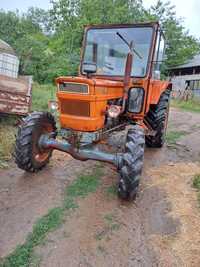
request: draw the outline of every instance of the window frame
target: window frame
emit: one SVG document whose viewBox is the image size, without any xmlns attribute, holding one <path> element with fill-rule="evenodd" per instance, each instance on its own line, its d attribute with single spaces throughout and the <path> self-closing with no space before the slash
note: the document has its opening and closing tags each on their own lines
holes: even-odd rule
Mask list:
<svg viewBox="0 0 200 267">
<path fill-rule="evenodd" d="M 154 53 L 152 64 L 152 76 L 154 71 L 161 71 L 161 67 L 162 63 L 166 60 L 164 60 L 166 53 L 165 54 L 166 50 L 166 39 L 164 33 L 160 27 L 157 29 L 157 33 Z M 163 38 L 164 44 L 162 56 L 162 60 L 159 60 L 159 56 L 161 40 L 163 40 L 160 38 Z M 157 46 L 157 42 L 158 44 L 158 49 Z"/>
<path fill-rule="evenodd" d="M 86 76 L 88 75 L 84 73 L 82 69 L 83 65 L 86 48 L 87 36 L 89 30 L 94 29 L 106 29 L 125 28 L 151 28 L 152 30 L 152 34 L 150 44 L 149 52 L 146 69 L 144 76 L 131 76 L 131 78 L 136 78 L 142 79 L 146 78 L 150 74 L 152 67 L 152 58 L 154 54 L 154 50 L 155 34 L 156 33 L 158 28 L 159 28 L 159 24 L 154 22 L 153 23 L 149 23 L 145 24 L 146 23 L 136 24 L 114 24 L 108 25 L 90 26 L 86 27 L 83 42 L 83 46 L 81 54 L 81 60 L 79 68 L 79 74 L 82 76 Z M 102 78 L 107 77 L 105 78 L 117 80 L 116 79 L 122 80 L 124 77 L 124 75 L 118 75 L 92 74 L 91 77 Z"/>
</svg>

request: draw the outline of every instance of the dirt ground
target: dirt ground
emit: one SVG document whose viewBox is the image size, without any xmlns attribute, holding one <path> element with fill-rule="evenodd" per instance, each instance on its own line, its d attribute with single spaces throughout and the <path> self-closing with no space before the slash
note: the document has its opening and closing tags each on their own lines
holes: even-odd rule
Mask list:
<svg viewBox="0 0 200 267">
<path fill-rule="evenodd" d="M 43 244 L 34 251 L 40 258 L 39 266 L 46 267 L 72 267 L 81 266 L 85 267 L 116 266 L 126 267 L 177 266 L 200 267 L 200 211 L 197 200 L 197 195 L 192 186 L 192 179 L 194 175 L 200 173 L 200 114 L 196 113 L 183 112 L 175 109 L 171 109 L 169 130 L 185 132 L 175 145 L 167 145 L 162 149 L 146 149 L 144 169 L 139 194 L 135 202 L 131 203 L 122 202 L 114 195 L 108 193 L 108 188 L 117 182 L 117 174 L 106 163 L 104 169 L 104 175 L 96 192 L 79 201 L 79 208 L 68 217 L 64 224 L 55 231 L 50 233 Z M 22 244 L 31 230 L 35 221 L 47 213 L 49 209 L 59 205 L 62 200 L 64 188 L 81 172 L 92 167 L 95 163 L 90 161 L 84 162 L 79 162 L 66 155 L 59 152 L 55 152 L 49 166 L 38 174 L 30 175 L 16 168 L 13 162 L 11 169 L 0 170 L 0 258 L 8 255 L 18 244 Z"/>
</svg>

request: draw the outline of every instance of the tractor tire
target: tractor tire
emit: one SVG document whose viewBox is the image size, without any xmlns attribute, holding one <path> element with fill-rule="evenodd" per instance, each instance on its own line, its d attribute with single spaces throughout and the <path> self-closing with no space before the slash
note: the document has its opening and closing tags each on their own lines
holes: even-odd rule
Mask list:
<svg viewBox="0 0 200 267">
<path fill-rule="evenodd" d="M 145 141 L 147 147 L 157 148 L 161 148 L 164 145 L 165 141 L 166 132 L 168 121 L 169 108 L 170 96 L 171 90 L 167 89 L 161 96 L 159 101 L 157 105 L 153 105 L 151 106 L 149 111 L 144 120 L 155 132 L 155 136 L 147 135 L 146 134 Z"/>
<path fill-rule="evenodd" d="M 118 195 L 121 199 L 126 200 L 134 200 L 136 196 L 138 190 L 140 177 L 142 172 L 144 153 L 145 140 L 144 133 L 143 129 L 139 126 L 135 125 L 128 131 L 127 136 L 125 147 L 125 150 L 122 156 L 119 169 L 120 178 L 118 188 Z"/>
<path fill-rule="evenodd" d="M 52 133 L 54 139 L 56 136 L 56 123 L 51 113 L 47 112 L 33 112 L 24 119 L 22 124 L 19 126 L 17 136 L 16 135 L 15 151 L 14 155 L 16 164 L 19 168 L 24 170 L 28 172 L 36 172 L 40 170 L 48 163 L 50 158 L 52 154 L 52 149 L 43 149 L 39 148 L 38 143 L 39 139 L 42 134 L 48 134 Z"/>
</svg>

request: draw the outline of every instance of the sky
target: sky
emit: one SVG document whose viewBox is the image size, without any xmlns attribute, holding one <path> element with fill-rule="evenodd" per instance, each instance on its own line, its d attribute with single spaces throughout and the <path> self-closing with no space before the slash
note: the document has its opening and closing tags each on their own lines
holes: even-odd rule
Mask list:
<svg viewBox="0 0 200 267">
<path fill-rule="evenodd" d="M 198 0 L 171 0 L 171 4 L 175 5 L 177 16 L 180 17 L 184 18 L 184 22 L 185 28 L 189 30 L 190 34 L 194 35 L 195 37 L 200 38 L 200 1 Z M 26 11 L 28 7 L 32 6 L 47 9 L 50 7 L 50 1 L 48 0 L 0 0 L 0 8 L 2 8 L 6 10 L 12 10 L 19 9 L 19 11 Z M 156 3 L 158 1 L 156 0 L 143 0 L 143 3 L 146 8 L 150 7 L 151 5 Z M 166 1 L 168 0 L 163 0 Z"/>
<path fill-rule="evenodd" d="M 198 0 L 172 0 L 170 1 L 175 7 L 175 9 L 178 17 L 180 17 L 184 19 L 184 24 L 186 29 L 189 30 L 190 34 L 194 35 L 195 37 L 200 38 L 200 1 Z M 146 8 L 149 8 L 151 5 L 156 3 L 158 1 L 156 0 L 143 0 L 143 3 Z M 165 2 L 168 0 L 164 0 Z"/>
</svg>

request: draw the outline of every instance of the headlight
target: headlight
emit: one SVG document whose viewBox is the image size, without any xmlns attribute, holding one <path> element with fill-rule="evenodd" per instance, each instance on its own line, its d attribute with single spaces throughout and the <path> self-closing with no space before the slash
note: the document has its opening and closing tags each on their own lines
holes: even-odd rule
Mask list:
<svg viewBox="0 0 200 267">
<path fill-rule="evenodd" d="M 53 112 L 57 110 L 58 108 L 58 103 L 55 101 L 51 101 L 51 99 L 48 103 L 48 108 Z"/>
<path fill-rule="evenodd" d="M 143 103 L 144 95 L 144 89 L 142 88 L 132 88 L 129 90 L 128 105 L 128 111 L 132 113 L 137 113 L 141 112 L 142 107 Z"/>
<path fill-rule="evenodd" d="M 112 118 L 117 118 L 119 115 L 121 111 L 121 107 L 117 105 L 110 105 L 107 111 L 109 117 Z"/>
</svg>

